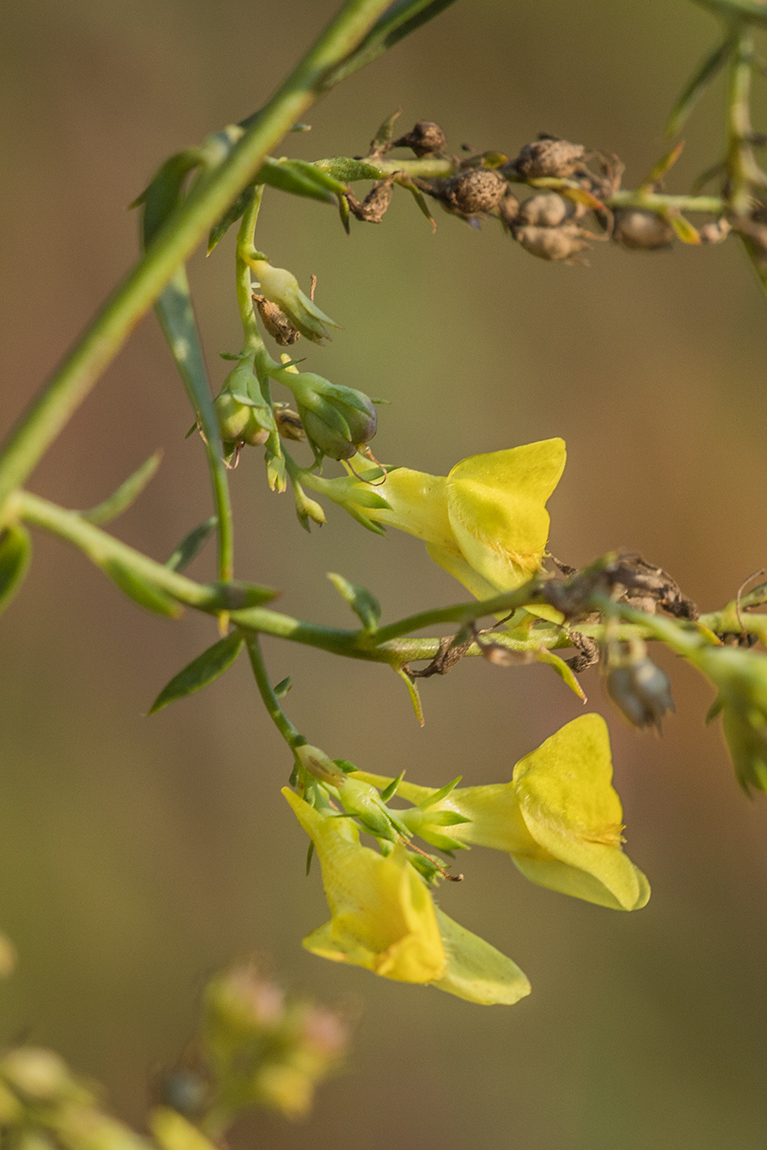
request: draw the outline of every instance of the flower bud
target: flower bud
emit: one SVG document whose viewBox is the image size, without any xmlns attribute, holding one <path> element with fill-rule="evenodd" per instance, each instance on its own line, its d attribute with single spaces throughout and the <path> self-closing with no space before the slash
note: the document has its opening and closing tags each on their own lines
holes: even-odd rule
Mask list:
<svg viewBox="0 0 767 1150">
<path fill-rule="evenodd" d="M 394 141 L 391 147 L 410 147 L 417 157 L 421 158 L 425 156 L 437 154 L 444 151 L 446 144 L 445 133 L 436 122 L 425 120 L 417 122 L 408 134 Z"/>
<path fill-rule="evenodd" d="M 531 225 L 539 227 L 557 227 L 575 214 L 575 206 L 572 202 L 555 193 L 543 193 L 531 197 L 522 204 L 517 215 L 517 221 L 522 225 Z"/>
<path fill-rule="evenodd" d="M 236 443 L 242 441 L 244 431 L 250 415 L 250 407 L 235 399 L 229 392 L 221 392 L 213 402 L 223 443 Z"/>
<path fill-rule="evenodd" d="M 646 656 L 613 667 L 608 671 L 607 682 L 608 693 L 630 723 L 641 729 L 654 724 L 660 732 L 662 719 L 667 711 L 675 712 L 675 707 L 670 692 L 670 683 L 665 673 Z"/>
<path fill-rule="evenodd" d="M 526 179 L 532 179 L 549 177 L 560 178 L 569 178 L 583 165 L 585 151 L 584 147 L 559 138 L 544 137 L 523 147 L 518 156 L 510 165 L 516 173 Z"/>
<path fill-rule="evenodd" d="M 490 212 L 498 206 L 507 188 L 507 181 L 496 169 L 482 168 L 462 170 L 447 181 L 443 187 L 441 198 L 452 209 L 466 216 Z"/>
<path fill-rule="evenodd" d="M 674 231 L 670 224 L 654 212 L 642 209 L 628 208 L 619 210 L 615 214 L 615 222 L 613 237 L 615 241 L 632 250 L 658 250 L 672 247 L 675 236 Z"/>
<path fill-rule="evenodd" d="M 562 261 L 568 263 L 585 262 L 578 258 L 582 252 L 588 249 L 590 241 L 594 236 L 574 223 L 567 222 L 557 227 L 545 227 L 529 225 L 514 228 L 514 237 L 529 254 L 548 261 Z"/>
<path fill-rule="evenodd" d="M 264 444 L 271 433 L 276 431 L 276 424 L 271 407 L 263 398 L 260 383 L 254 369 L 254 354 L 250 353 L 242 358 L 225 379 L 220 393 L 213 402 L 223 442 L 228 445 L 240 445 L 245 444 L 256 446 Z"/>
<path fill-rule="evenodd" d="M 371 400 L 363 393 L 355 389 L 336 385 L 314 373 L 293 373 L 284 368 L 271 371 L 274 377 L 291 389 L 295 397 L 301 422 L 308 438 L 316 452 L 337 460 L 350 458 L 375 435 L 377 427 L 377 415 Z"/>
<path fill-rule="evenodd" d="M 334 762 L 324 751 L 317 747 L 309 744 L 302 744 L 294 749 L 296 757 L 301 766 L 321 782 L 337 786 L 342 785 L 346 777 Z"/>
</svg>

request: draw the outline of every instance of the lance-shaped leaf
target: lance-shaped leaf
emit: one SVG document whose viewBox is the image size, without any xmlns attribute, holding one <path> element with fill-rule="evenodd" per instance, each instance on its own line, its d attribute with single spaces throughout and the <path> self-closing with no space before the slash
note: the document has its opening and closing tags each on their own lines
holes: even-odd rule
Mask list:
<svg viewBox="0 0 767 1150">
<path fill-rule="evenodd" d="M 395 667 L 394 669 L 399 677 L 401 678 L 407 687 L 410 698 L 414 711 L 416 717 L 422 727 L 425 725 L 425 720 L 421 698 L 416 681 L 410 677 L 404 669 Z"/>
<path fill-rule="evenodd" d="M 30 536 L 24 527 L 19 524 L 11 524 L 0 535 L 0 613 L 8 606 L 21 585 L 29 566 L 32 548 Z"/>
<path fill-rule="evenodd" d="M 81 516 L 89 522 L 100 526 L 114 520 L 132 505 L 156 473 L 163 456 L 161 448 L 152 455 L 107 498 L 89 510 L 81 512 Z"/>
<path fill-rule="evenodd" d="M 296 195 L 312 198 L 325 202 L 335 203 L 335 196 L 319 178 L 315 178 L 305 169 L 311 169 L 313 165 L 307 164 L 303 170 L 297 162 L 289 160 L 275 160 L 267 157 L 257 175 L 256 181 Z M 321 176 L 317 170 L 316 177 Z"/>
<path fill-rule="evenodd" d="M 111 557 L 100 561 L 95 559 L 102 571 L 130 598 L 141 607 L 158 614 L 178 619 L 183 612 L 182 606 L 161 588 L 116 558 Z"/>
<path fill-rule="evenodd" d="M 394 124 L 401 114 L 403 109 L 399 108 L 384 120 L 376 132 L 370 144 L 370 153 L 380 155 L 389 150 L 392 143 L 394 132 L 393 133 Z"/>
<path fill-rule="evenodd" d="M 701 241 L 700 237 L 696 229 L 687 219 L 677 212 L 669 211 L 662 213 L 663 217 L 670 225 L 673 229 L 676 235 L 683 243 L 691 245 L 700 245 Z"/>
<path fill-rule="evenodd" d="M 422 192 L 409 176 L 399 172 L 395 177 L 395 182 L 406 189 L 411 192 L 420 211 L 431 224 L 433 231 L 436 231 L 437 226 Z"/>
<path fill-rule="evenodd" d="M 671 168 L 675 164 L 681 153 L 684 147 L 684 141 L 680 141 L 654 164 L 646 176 L 639 185 L 639 189 L 643 191 L 649 189 L 659 181 Z"/>
<path fill-rule="evenodd" d="M 275 589 L 239 580 L 229 580 L 205 584 L 206 588 L 214 592 L 216 598 L 210 605 L 211 609 L 229 610 L 233 611 L 259 606 L 274 599 L 281 593 Z"/>
<path fill-rule="evenodd" d="M 213 516 L 191 530 L 180 542 L 164 565 L 173 571 L 183 571 L 202 548 L 217 524 L 217 517 Z"/>
<path fill-rule="evenodd" d="M 551 666 L 567 686 L 585 703 L 587 698 L 581 687 L 579 682 L 572 670 L 565 661 L 548 649 L 542 648 L 535 655 L 536 660 Z"/>
<path fill-rule="evenodd" d="M 732 49 L 733 41 L 729 36 L 702 62 L 680 94 L 671 111 L 665 130 L 666 136 L 673 136 L 679 132 L 698 101 L 724 65 Z"/>
<path fill-rule="evenodd" d="M 365 588 L 346 580 L 343 576 L 333 573 L 328 573 L 328 578 L 359 618 L 365 631 L 371 633 L 376 630 L 381 617 L 381 609 L 380 604 L 374 595 Z"/>
<path fill-rule="evenodd" d="M 403 38 L 415 31 L 450 6 L 453 0 L 399 0 L 389 6 L 357 48 L 326 75 L 323 85 L 325 91 L 393 46 Z"/>
<path fill-rule="evenodd" d="M 156 713 L 172 702 L 196 692 L 214 681 L 232 665 L 239 654 L 243 644 L 242 635 L 238 632 L 233 632 L 210 647 L 178 673 L 159 694 L 147 714 Z"/>
<path fill-rule="evenodd" d="M 195 1126 L 176 1110 L 166 1106 L 157 1106 L 150 1112 L 149 1124 L 153 1137 L 162 1150 L 216 1150 L 216 1146 Z M 110 1150 L 122 1150 L 116 1143 Z"/>
<path fill-rule="evenodd" d="M 251 202 L 255 186 L 250 185 L 237 197 L 223 215 L 212 228 L 209 234 L 206 254 L 210 255 L 231 226 L 240 219 Z"/>
</svg>

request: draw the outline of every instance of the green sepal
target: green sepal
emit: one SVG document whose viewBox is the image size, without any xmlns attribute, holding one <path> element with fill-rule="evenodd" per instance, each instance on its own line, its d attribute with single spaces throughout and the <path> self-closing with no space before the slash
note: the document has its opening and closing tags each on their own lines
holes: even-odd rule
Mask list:
<svg viewBox="0 0 767 1150">
<path fill-rule="evenodd" d="M 334 573 L 328 573 L 327 577 L 359 618 L 365 631 L 369 633 L 375 632 L 381 617 L 381 609 L 380 604 L 374 595 L 365 588 L 348 581 L 341 575 Z"/>
<path fill-rule="evenodd" d="M 454 780 L 450 781 L 441 788 L 437 790 L 419 805 L 421 810 L 425 810 L 446 798 L 462 780 L 463 776 L 457 776 Z"/>
<path fill-rule="evenodd" d="M 80 513 L 82 518 L 95 525 L 103 525 L 115 519 L 132 505 L 156 473 L 163 456 L 163 452 L 161 448 L 152 455 L 107 498 L 89 510 Z"/>
<path fill-rule="evenodd" d="M 334 759 L 333 761 L 344 774 L 353 774 L 358 772 L 356 765 L 345 759 Z"/>
<path fill-rule="evenodd" d="M 381 792 L 381 798 L 383 802 L 387 802 L 396 795 L 397 790 L 405 775 L 405 769 L 400 774 L 387 785 Z"/>
<path fill-rule="evenodd" d="M 379 180 L 386 177 L 388 173 L 377 166 L 364 160 L 358 160 L 348 157 L 338 157 L 323 160 L 316 163 L 315 167 L 341 181 L 346 182 L 354 180 Z"/>
<path fill-rule="evenodd" d="M 701 239 L 696 229 L 687 219 L 677 212 L 668 211 L 659 214 L 664 218 L 673 229 L 678 239 L 683 243 L 696 246 L 701 244 Z"/>
<path fill-rule="evenodd" d="M 733 40 L 729 37 L 716 48 L 702 63 L 683 90 L 672 108 L 665 130 L 665 135 L 669 137 L 677 134 L 687 119 L 696 104 L 725 63 L 733 48 Z"/>
<path fill-rule="evenodd" d="M 230 580 L 225 582 L 221 581 L 212 582 L 205 585 L 206 589 L 211 590 L 216 594 L 216 601 L 211 605 L 212 609 L 229 610 L 239 610 L 259 606 L 274 599 L 280 593 L 275 589 L 239 580 Z"/>
<path fill-rule="evenodd" d="M 21 585 L 28 569 L 31 558 L 32 547 L 30 535 L 21 524 L 11 524 L 0 535 L 0 613 L 8 606 Z"/>
<path fill-rule="evenodd" d="M 210 535 L 217 525 L 217 516 L 213 516 L 191 530 L 180 542 L 166 561 L 165 566 L 174 571 L 183 571 L 204 546 Z"/>
<path fill-rule="evenodd" d="M 276 698 L 280 699 L 286 696 L 292 688 L 292 683 L 291 676 L 288 676 L 273 687 L 273 692 Z"/>
<path fill-rule="evenodd" d="M 658 181 L 662 179 L 665 175 L 676 162 L 680 155 L 684 147 L 684 141 L 680 141 L 671 149 L 660 158 L 652 167 L 645 178 L 640 182 L 639 189 L 645 190 L 653 187 Z"/>
<path fill-rule="evenodd" d="M 422 192 L 409 176 L 402 174 L 398 174 L 395 178 L 395 182 L 400 186 L 405 188 L 412 194 L 419 209 L 432 226 L 433 231 L 436 231 L 437 227 L 436 221 L 432 215 L 425 198 Z"/>
<path fill-rule="evenodd" d="M 567 663 L 548 649 L 543 648 L 535 654 L 536 660 L 550 666 L 573 692 L 585 703 L 587 698 L 580 685 L 577 678 Z"/>
<path fill-rule="evenodd" d="M 102 571 L 130 598 L 140 606 L 155 613 L 177 619 L 183 612 L 183 607 L 163 590 L 149 580 L 137 575 L 134 570 L 126 566 L 119 559 L 107 558 L 99 564 Z"/>
<path fill-rule="evenodd" d="M 350 233 L 350 210 L 348 200 L 346 196 L 338 196 L 338 206 L 340 219 L 346 233 L 348 236 Z"/>
<path fill-rule="evenodd" d="M 149 715 L 156 713 L 172 702 L 185 697 L 203 688 L 223 674 L 235 661 L 243 645 L 243 636 L 238 632 L 233 632 L 210 647 L 173 677 L 157 697 L 148 712 Z"/>
<path fill-rule="evenodd" d="M 375 509 L 390 509 L 390 504 L 384 497 L 373 490 L 361 490 L 357 489 L 354 493 L 354 502 L 363 507 Z"/>
</svg>

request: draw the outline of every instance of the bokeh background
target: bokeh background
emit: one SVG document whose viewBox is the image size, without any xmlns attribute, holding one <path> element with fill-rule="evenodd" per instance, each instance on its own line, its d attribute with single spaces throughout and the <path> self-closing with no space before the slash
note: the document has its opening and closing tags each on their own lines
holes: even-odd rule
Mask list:
<svg viewBox="0 0 767 1150">
<path fill-rule="evenodd" d="M 213 968 L 255 950 L 293 985 L 363 1010 L 349 1071 L 324 1089 L 307 1125 L 261 1115 L 235 1133 L 233 1147 L 459 1150 L 756 1150 L 767 1144 L 766 803 L 739 793 L 717 729 L 702 725 L 711 690 L 667 659 L 679 711 L 660 740 L 635 734 L 607 705 L 596 673 L 586 676 L 589 705 L 607 713 L 632 854 L 655 886 L 650 906 L 637 915 L 619 915 L 528 885 L 505 857 L 475 851 L 460 860 L 467 881 L 440 893 L 448 912 L 514 957 L 533 980 L 533 995 L 514 1008 L 483 1008 L 309 957 L 298 942 L 326 913 L 317 872 L 304 880 L 305 841 L 278 792 L 290 764 L 262 710 L 243 661 L 209 690 L 148 720 L 142 716 L 161 685 L 215 637 L 210 621 L 189 616 L 177 624 L 141 613 L 63 543 L 38 536 L 30 579 L 1 624 L 0 922 L 20 948 L 19 972 L 0 990 L 3 1039 L 27 1034 L 106 1083 L 115 1109 L 139 1123 L 145 1111 L 148 1075 L 177 1052 L 194 1029 L 199 991 Z M 522 252 L 490 222 L 479 233 L 441 215 L 436 236 L 402 192 L 381 226 L 357 225 L 347 239 L 332 208 L 266 193 L 259 243 L 279 265 L 319 278 L 319 303 L 345 326 L 327 349 L 308 349 L 310 368 L 389 400 L 374 448 L 381 458 L 444 474 L 459 458 L 557 434 L 568 439 L 569 465 L 551 504 L 553 553 L 578 565 L 615 546 L 630 546 L 668 569 L 705 609 L 723 604 L 767 557 L 765 538 L 767 309 L 738 245 L 638 255 L 600 244 L 587 268 L 546 265 Z M 335 8 L 325 0 L 161 0 L 26 0 L 0 12 L 3 268 L 2 423 L 8 425 L 136 255 L 136 218 L 124 210 L 165 156 L 256 109 Z M 401 104 L 403 130 L 420 117 L 440 121 L 454 150 L 464 142 L 513 154 L 542 130 L 621 154 L 632 187 L 662 151 L 663 116 L 697 58 L 718 35 L 715 21 L 687 0 L 550 0 L 545 5 L 461 0 L 438 20 L 336 90 L 311 113 L 312 133 L 288 137 L 284 150 L 308 158 L 362 152 L 379 121 Z M 270 642 L 272 678 L 295 677 L 287 709 L 312 742 L 368 768 L 438 784 L 460 773 L 475 782 L 507 779 L 515 761 L 582 708 L 545 667 L 500 670 L 475 659 L 422 686 L 428 724 L 417 727 L 401 682 L 384 670 Z M 200 442 L 183 439 L 191 416 L 154 318 L 149 316 L 34 475 L 31 489 L 72 507 L 97 503 L 160 444 L 166 449 L 161 473 L 115 531 L 161 559 L 211 508 Z M 326 527 L 307 536 L 296 523 L 291 497 L 269 494 L 255 450 L 234 475 L 240 576 L 280 586 L 286 612 L 344 626 L 351 621 L 324 574 L 335 569 L 375 590 L 389 619 L 464 594 L 409 536 L 372 537 L 333 507 Z M 231 234 L 208 262 L 197 256 L 190 268 L 215 385 L 228 370 L 216 352 L 238 348 Z M 721 86 L 715 86 L 690 124 L 687 149 L 669 186 L 681 189 L 722 150 Z M 210 573 L 210 554 L 193 571 Z"/>
</svg>

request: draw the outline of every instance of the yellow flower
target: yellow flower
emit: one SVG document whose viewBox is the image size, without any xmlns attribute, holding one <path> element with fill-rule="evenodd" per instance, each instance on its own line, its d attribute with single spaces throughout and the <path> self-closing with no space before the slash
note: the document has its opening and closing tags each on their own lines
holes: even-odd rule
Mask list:
<svg viewBox="0 0 767 1150">
<path fill-rule="evenodd" d="M 268 260 L 258 257 L 257 252 L 244 257 L 258 279 L 262 295 L 281 310 L 293 326 L 307 338 L 316 343 L 322 343 L 327 334 L 326 326 L 341 327 L 321 311 L 300 289 L 296 277 L 286 269 L 273 267 Z"/>
<path fill-rule="evenodd" d="M 525 877 L 545 887 L 614 909 L 637 910 L 648 902 L 650 891 L 648 881 L 622 850 L 622 805 L 611 783 L 612 771 L 609 737 L 604 719 L 595 713 L 576 718 L 515 765 L 511 783 L 452 789 L 448 794 L 402 781 L 397 793 L 417 806 L 396 814 L 410 830 L 436 846 L 446 850 L 471 844 L 505 850 Z M 383 787 L 390 780 L 362 773 L 360 778 Z"/>
<path fill-rule="evenodd" d="M 321 864 L 323 883 L 331 914 L 330 921 L 310 933 L 302 943 L 311 952 L 334 961 L 356 964 L 393 980 L 432 985 L 463 998 L 483 1004 L 512 1003 L 530 992 L 529 982 L 516 965 L 489 944 L 458 925 L 435 906 L 428 889 L 409 862 L 405 847 L 397 844 L 387 856 L 361 845 L 357 828 L 353 821 L 313 807 L 286 787 L 282 792 L 314 844 Z"/>
</svg>

